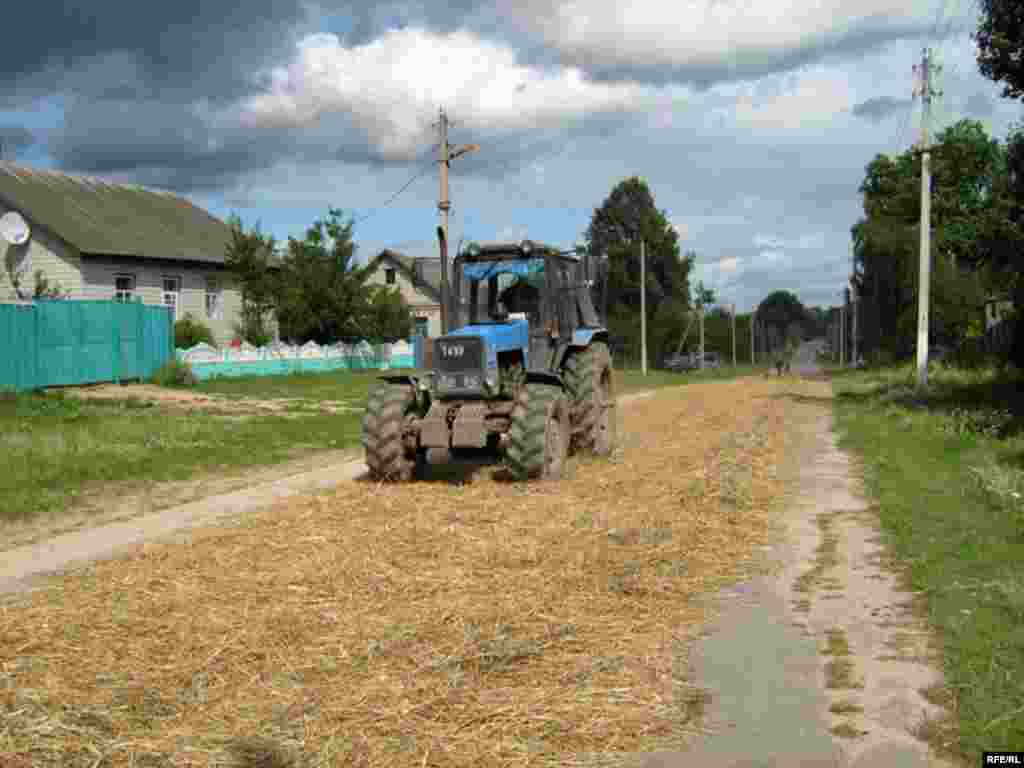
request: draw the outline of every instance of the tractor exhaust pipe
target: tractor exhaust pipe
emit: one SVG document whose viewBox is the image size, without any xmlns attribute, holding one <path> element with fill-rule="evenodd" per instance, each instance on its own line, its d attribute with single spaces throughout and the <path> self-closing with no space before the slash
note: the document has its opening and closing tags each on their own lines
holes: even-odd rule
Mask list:
<svg viewBox="0 0 1024 768">
<path fill-rule="evenodd" d="M 446 233 L 443 227 L 437 226 L 437 232 L 439 243 L 441 271 L 441 278 L 440 282 L 441 294 L 441 334 L 446 335 L 449 331 L 449 315 L 450 307 L 449 303 L 448 266 L 447 240 Z"/>
</svg>

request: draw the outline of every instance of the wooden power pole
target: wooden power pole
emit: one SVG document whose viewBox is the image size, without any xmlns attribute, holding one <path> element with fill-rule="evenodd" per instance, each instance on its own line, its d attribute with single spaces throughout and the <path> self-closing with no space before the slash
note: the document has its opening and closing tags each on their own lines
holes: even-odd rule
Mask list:
<svg viewBox="0 0 1024 768">
<path fill-rule="evenodd" d="M 736 307 L 734 302 L 732 305 L 732 316 L 731 320 L 732 332 L 732 345 L 733 367 L 735 368 L 737 364 L 736 328 Z"/>
<path fill-rule="evenodd" d="M 756 316 L 756 310 L 753 310 L 751 316 L 750 325 L 751 347 L 751 365 L 753 368 L 756 364 L 755 355 L 755 338 Z"/>
<path fill-rule="evenodd" d="M 921 79 L 919 93 L 922 99 L 922 117 L 920 147 L 922 163 L 921 168 L 921 202 L 918 307 L 917 366 L 917 381 L 919 389 L 926 387 L 928 382 L 929 307 L 930 297 L 930 168 L 929 129 L 932 95 L 941 95 L 932 89 L 931 77 L 939 68 L 932 63 L 930 49 L 924 48 L 922 56 L 922 62 L 919 69 L 914 67 Z"/>
<path fill-rule="evenodd" d="M 449 196 L 449 177 L 450 161 L 466 153 L 478 150 L 479 146 L 475 144 L 465 145 L 453 151 L 448 143 L 448 130 L 450 123 L 443 107 L 441 107 L 438 125 L 440 133 L 440 199 L 438 205 L 441 215 L 440 249 L 441 271 L 441 316 L 442 334 L 447 334 L 450 329 L 449 313 L 451 309 L 448 260 L 449 222 L 450 201 Z"/>
<path fill-rule="evenodd" d="M 705 362 L 704 339 L 704 307 L 702 302 L 699 307 L 699 330 L 700 334 L 699 353 L 700 357 L 699 364 L 699 369 L 703 371 Z"/>
<path fill-rule="evenodd" d="M 646 282 L 645 259 L 645 242 L 641 238 L 640 247 L 641 287 L 641 364 L 643 377 L 647 375 L 647 354 L 646 331 Z"/>
</svg>

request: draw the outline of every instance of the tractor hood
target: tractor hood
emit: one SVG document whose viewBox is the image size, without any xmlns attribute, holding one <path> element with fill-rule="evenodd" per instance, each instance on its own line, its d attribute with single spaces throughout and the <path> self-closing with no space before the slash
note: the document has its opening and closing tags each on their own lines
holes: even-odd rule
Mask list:
<svg viewBox="0 0 1024 768">
<path fill-rule="evenodd" d="M 449 333 L 445 338 L 468 336 L 479 337 L 484 340 L 486 349 L 487 369 L 497 369 L 497 353 L 512 350 L 527 350 L 529 342 L 529 326 L 527 321 L 523 319 L 514 319 L 501 323 L 473 324 L 462 327 Z"/>
</svg>

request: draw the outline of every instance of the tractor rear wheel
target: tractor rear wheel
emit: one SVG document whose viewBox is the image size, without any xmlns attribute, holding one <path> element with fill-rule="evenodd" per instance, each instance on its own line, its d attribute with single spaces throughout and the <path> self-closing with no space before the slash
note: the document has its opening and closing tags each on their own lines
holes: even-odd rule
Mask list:
<svg viewBox="0 0 1024 768">
<path fill-rule="evenodd" d="M 506 456 L 512 476 L 518 480 L 534 479 L 555 480 L 562 478 L 567 457 L 570 438 L 569 405 L 567 399 L 560 389 L 551 385 L 529 384 L 520 388 L 511 417 Z"/>
<path fill-rule="evenodd" d="M 398 482 L 412 480 L 422 462 L 417 451 L 407 447 L 403 437 L 403 430 L 407 416 L 415 403 L 415 394 L 411 386 L 405 385 L 386 384 L 371 392 L 362 424 L 362 442 L 365 449 L 365 459 L 371 479 L 378 481 Z"/>
<path fill-rule="evenodd" d="M 599 456 L 608 456 L 614 451 L 616 440 L 615 402 L 612 375 L 612 358 L 605 342 L 594 342 L 589 347 L 571 354 L 565 366 L 565 379 L 572 398 L 573 414 L 573 450 L 586 452 Z"/>
</svg>

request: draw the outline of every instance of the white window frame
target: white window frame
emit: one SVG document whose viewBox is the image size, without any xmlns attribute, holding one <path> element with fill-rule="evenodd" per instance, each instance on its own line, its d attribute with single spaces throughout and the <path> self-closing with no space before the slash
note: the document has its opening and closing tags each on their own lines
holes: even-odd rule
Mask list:
<svg viewBox="0 0 1024 768">
<path fill-rule="evenodd" d="M 161 279 L 161 304 L 172 308 L 173 312 L 173 320 L 178 320 L 180 311 L 182 280 L 181 275 L 163 275 Z M 176 286 L 176 290 L 167 290 L 168 281 L 173 281 L 172 284 Z M 173 301 L 167 300 L 173 296 Z"/>
<path fill-rule="evenodd" d="M 117 301 L 127 303 L 134 301 L 137 288 L 137 280 L 136 275 L 125 273 L 118 273 L 114 275 L 114 300 Z M 130 280 L 130 288 L 126 290 L 118 288 L 118 280 Z"/>
<path fill-rule="evenodd" d="M 223 320 L 223 287 L 218 277 L 209 275 L 206 279 L 206 314 L 208 319 L 218 321 Z M 211 299 L 213 299 L 212 308 L 211 305 Z"/>
</svg>

